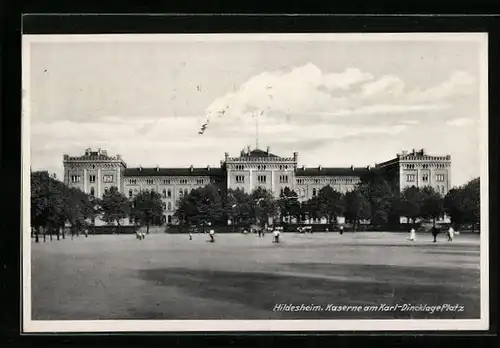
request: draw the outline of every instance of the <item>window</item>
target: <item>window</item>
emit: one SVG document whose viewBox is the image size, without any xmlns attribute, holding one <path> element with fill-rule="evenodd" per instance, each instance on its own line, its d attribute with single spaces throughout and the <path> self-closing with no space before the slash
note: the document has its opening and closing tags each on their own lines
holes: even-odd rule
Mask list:
<svg viewBox="0 0 500 348">
<path fill-rule="evenodd" d="M 423 174 L 422 179 L 423 182 L 428 182 L 429 177 L 428 174 Z"/>
<path fill-rule="evenodd" d="M 444 180 L 444 174 L 437 174 L 436 176 L 436 180 L 439 182 L 443 182 Z"/>
<path fill-rule="evenodd" d="M 280 183 L 288 183 L 288 176 L 286 175 L 280 175 Z"/>
<path fill-rule="evenodd" d="M 167 196 L 167 193 L 166 188 L 165 190 L 164 188 L 162 193 L 164 198 L 168 197 Z"/>
<path fill-rule="evenodd" d="M 319 184 L 320 182 L 320 180 L 319 179 L 315 179 L 314 182 L 315 184 Z"/>
<path fill-rule="evenodd" d="M 165 202 L 162 202 L 162 206 L 163 210 L 166 210 L 167 207 Z"/>
<path fill-rule="evenodd" d="M 235 169 L 238 170 L 244 170 L 244 165 L 235 165 Z"/>
<path fill-rule="evenodd" d="M 167 221 L 170 225 L 172 222 L 172 217 L 173 216 L 169 215 L 167 217 Z"/>
<path fill-rule="evenodd" d="M 169 185 L 170 183 L 170 179 L 164 179 L 163 182 L 165 185 Z"/>
<path fill-rule="evenodd" d="M 415 169 L 415 164 L 407 164 L 406 167 L 408 169 Z"/>
<path fill-rule="evenodd" d="M 264 175 L 259 175 L 257 176 L 258 182 L 259 183 L 266 183 L 266 176 Z"/>
<path fill-rule="evenodd" d="M 93 196 L 95 195 L 95 192 L 94 187 L 91 187 L 90 191 L 90 195 Z"/>
<path fill-rule="evenodd" d="M 181 188 L 179 191 L 179 196 L 182 197 L 183 195 L 183 191 Z"/>
<path fill-rule="evenodd" d="M 103 182 L 106 183 L 112 183 L 113 181 L 113 175 L 104 175 L 103 178 Z"/>
<path fill-rule="evenodd" d="M 170 189 L 168 189 L 167 194 L 168 197 L 171 197 L 172 193 Z"/>
<path fill-rule="evenodd" d="M 202 179 L 197 179 L 197 184 L 201 184 L 200 185 L 204 183 L 204 180 Z"/>
<path fill-rule="evenodd" d="M 89 182 L 91 183 L 95 183 L 96 181 L 96 176 L 94 175 L 90 175 L 89 178 Z"/>
<path fill-rule="evenodd" d="M 424 164 L 422 165 L 423 169 L 428 169 L 428 164 Z"/>
<path fill-rule="evenodd" d="M 187 184 L 187 179 L 180 179 L 180 184 Z"/>
<path fill-rule="evenodd" d="M 407 182 L 414 182 L 415 180 L 415 174 L 407 174 Z"/>
<path fill-rule="evenodd" d="M 104 193 L 107 194 L 108 194 L 108 190 L 107 186 L 104 190 Z"/>
<path fill-rule="evenodd" d="M 236 183 L 244 183 L 244 176 L 242 175 L 236 175 Z"/>
<path fill-rule="evenodd" d="M 153 185 L 154 181 L 153 183 L 153 179 L 147 179 L 146 182 L 147 185 Z"/>
<path fill-rule="evenodd" d="M 257 166 L 258 170 L 266 170 L 266 165 L 259 165 Z"/>
<path fill-rule="evenodd" d="M 134 185 L 138 184 L 137 183 L 137 180 L 135 179 L 130 179 L 129 182 L 129 184 Z"/>
<path fill-rule="evenodd" d="M 189 193 L 188 189 L 185 189 L 184 191 L 184 195 L 188 195 Z"/>
<path fill-rule="evenodd" d="M 315 195 L 316 197 L 317 192 L 316 188 L 314 188 L 312 192 L 314 193 L 312 193 L 314 197 Z"/>
<path fill-rule="evenodd" d="M 79 183 L 80 181 L 80 175 L 72 175 L 71 178 L 71 182 L 74 183 Z"/>
<path fill-rule="evenodd" d="M 132 198 L 133 194 L 132 190 L 130 188 L 129 193 L 129 198 Z"/>
<path fill-rule="evenodd" d="M 304 184 L 304 179 L 297 179 L 297 183 L 300 184 Z"/>
<path fill-rule="evenodd" d="M 169 211 L 172 210 L 172 203 L 170 202 L 168 202 L 168 209 Z"/>
</svg>

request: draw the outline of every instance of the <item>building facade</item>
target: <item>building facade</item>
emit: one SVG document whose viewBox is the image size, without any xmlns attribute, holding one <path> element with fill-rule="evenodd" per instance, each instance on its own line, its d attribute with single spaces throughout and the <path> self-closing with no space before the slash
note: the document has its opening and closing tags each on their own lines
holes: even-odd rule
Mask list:
<svg viewBox="0 0 500 348">
<path fill-rule="evenodd" d="M 420 187 L 431 186 L 443 196 L 451 189 L 451 155 L 437 156 L 427 154 L 423 148 L 422 150 L 409 152 L 405 151 L 396 155 L 396 158 L 377 165 L 376 167 L 382 169 L 390 181 L 401 191 L 410 186 Z"/>
<path fill-rule="evenodd" d="M 68 186 L 78 188 L 87 193 L 100 198 L 111 186 L 115 186 L 131 200 L 141 190 L 152 190 L 161 194 L 164 207 L 164 222 L 175 223 L 174 215 L 179 199 L 194 189 L 209 184 L 220 185 L 221 193 L 231 189 L 240 189 L 249 194 L 258 187 L 264 187 L 278 197 L 281 191 L 288 187 L 296 192 L 300 201 L 304 201 L 316 196 L 321 188 L 329 185 L 336 190 L 343 193 L 353 190 L 363 177 L 368 175 L 372 169 L 368 166 L 361 168 L 350 167 L 346 168 L 319 167 L 313 168 L 299 167 L 297 151 L 288 157 L 281 157 L 271 153 L 269 147 L 266 151 L 258 149 L 251 150 L 249 147 L 240 151 L 240 156 L 232 157 L 226 153 L 218 168 L 205 167 L 173 168 L 146 168 L 140 167 L 128 168 L 121 156 L 108 156 L 107 151 L 86 149 L 84 155 L 75 157 L 64 155 L 64 181 Z M 422 150 L 418 152 L 414 151 L 410 153 L 405 152 L 397 155 L 395 159 L 376 165 L 400 190 L 412 185 L 418 187 L 431 186 L 444 195 L 450 189 L 451 161 L 450 156 L 430 156 Z"/>
</svg>

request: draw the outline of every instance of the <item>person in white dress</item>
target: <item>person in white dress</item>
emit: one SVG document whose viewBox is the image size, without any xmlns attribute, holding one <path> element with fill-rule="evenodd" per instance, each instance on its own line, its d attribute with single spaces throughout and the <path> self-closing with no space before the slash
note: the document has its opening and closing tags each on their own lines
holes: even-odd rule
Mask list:
<svg viewBox="0 0 500 348">
<path fill-rule="evenodd" d="M 448 241 L 453 241 L 454 234 L 454 230 L 452 226 L 450 226 L 448 232 Z"/>
<path fill-rule="evenodd" d="M 411 228 L 409 238 L 410 241 L 415 241 L 416 239 L 416 232 L 414 228 Z"/>
<path fill-rule="evenodd" d="M 274 229 L 274 241 L 275 243 L 279 243 L 279 241 L 280 231 L 278 227 Z"/>
</svg>

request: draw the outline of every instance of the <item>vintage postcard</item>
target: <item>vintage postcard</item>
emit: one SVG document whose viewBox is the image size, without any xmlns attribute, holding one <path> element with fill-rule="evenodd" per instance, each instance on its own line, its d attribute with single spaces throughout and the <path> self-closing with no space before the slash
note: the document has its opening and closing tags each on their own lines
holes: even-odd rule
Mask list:
<svg viewBox="0 0 500 348">
<path fill-rule="evenodd" d="M 489 324 L 488 261 L 488 136 L 487 33 L 403 33 L 399 34 L 257 34 L 23 35 L 23 112 L 22 116 L 23 162 L 23 332 L 234 331 L 317 331 L 486 330 Z"/>
</svg>

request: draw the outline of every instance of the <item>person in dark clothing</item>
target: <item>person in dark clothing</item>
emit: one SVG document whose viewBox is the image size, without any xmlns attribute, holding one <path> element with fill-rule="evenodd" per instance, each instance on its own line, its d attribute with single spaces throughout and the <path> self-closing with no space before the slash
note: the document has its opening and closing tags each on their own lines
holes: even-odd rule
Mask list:
<svg viewBox="0 0 500 348">
<path fill-rule="evenodd" d="M 433 242 L 436 242 L 436 238 L 439 232 L 439 229 L 435 226 L 433 226 L 432 229 L 432 234 L 434 239 Z"/>
</svg>

